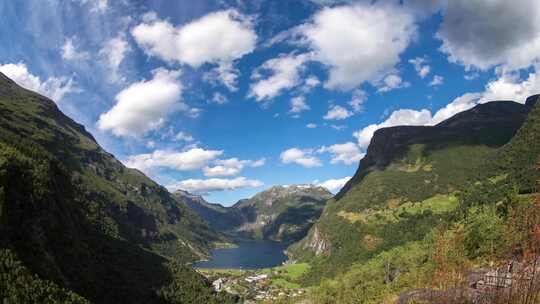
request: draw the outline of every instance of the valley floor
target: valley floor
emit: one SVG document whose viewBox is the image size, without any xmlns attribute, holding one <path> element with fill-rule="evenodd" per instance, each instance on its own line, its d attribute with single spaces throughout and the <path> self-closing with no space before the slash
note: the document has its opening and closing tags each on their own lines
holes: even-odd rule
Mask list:
<svg viewBox="0 0 540 304">
<path fill-rule="evenodd" d="M 309 264 L 301 263 L 303 264 L 289 264 L 277 267 L 254 270 L 228 269 L 196 269 L 203 275 L 212 282 L 213 286 L 216 291 L 225 291 L 229 293 L 237 295 L 246 303 L 257 303 L 294 302 L 295 298 L 299 299 L 307 292 L 299 283 L 299 278 L 309 270 Z"/>
</svg>

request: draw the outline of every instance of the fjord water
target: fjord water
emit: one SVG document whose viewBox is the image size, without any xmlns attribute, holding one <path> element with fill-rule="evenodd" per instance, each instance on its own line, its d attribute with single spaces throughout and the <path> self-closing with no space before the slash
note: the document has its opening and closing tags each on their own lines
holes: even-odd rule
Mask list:
<svg viewBox="0 0 540 304">
<path fill-rule="evenodd" d="M 215 249 L 211 251 L 212 259 L 209 261 L 202 261 L 194 264 L 194 268 L 226 268 L 249 269 L 257 269 L 278 266 L 288 259 L 283 252 L 289 244 L 281 242 L 265 241 L 253 241 L 251 242 L 241 242 L 237 243 L 238 247 L 232 248 Z"/>
</svg>

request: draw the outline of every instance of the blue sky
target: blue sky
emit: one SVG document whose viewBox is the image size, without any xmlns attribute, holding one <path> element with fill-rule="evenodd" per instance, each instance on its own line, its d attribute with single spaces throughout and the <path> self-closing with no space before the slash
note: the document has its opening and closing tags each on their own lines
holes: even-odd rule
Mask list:
<svg viewBox="0 0 540 304">
<path fill-rule="evenodd" d="M 424 0 L 334 1 L 328 0 L 268 1 L 180 1 L 34 0 L 16 1 L 0 0 L 0 70 L 20 84 L 52 98 L 65 113 L 84 125 L 104 147 L 128 166 L 138 168 L 171 190 L 182 189 L 202 194 L 210 201 L 228 205 L 273 185 L 307 183 L 321 184 L 336 192 L 356 170 L 375 129 L 397 125 L 433 125 L 476 104 L 493 100 L 508 99 L 523 103 L 526 97 L 539 91 L 540 81 L 536 73 L 540 54 L 540 4 L 534 0 L 520 0 L 516 3 L 502 0 L 460 0 L 450 1 Z"/>
</svg>

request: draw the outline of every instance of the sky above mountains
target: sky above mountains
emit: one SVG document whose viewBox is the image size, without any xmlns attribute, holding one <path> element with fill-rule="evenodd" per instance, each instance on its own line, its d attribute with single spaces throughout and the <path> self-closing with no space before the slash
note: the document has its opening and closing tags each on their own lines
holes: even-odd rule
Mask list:
<svg viewBox="0 0 540 304">
<path fill-rule="evenodd" d="M 273 185 L 308 183 L 320 184 L 335 192 L 354 174 L 374 132 L 379 128 L 400 125 L 433 125 L 457 113 L 487 101 L 504 99 L 523 103 L 526 97 L 540 91 L 540 77 L 537 73 L 540 56 L 540 2 L 535 0 L 456 0 L 448 1 L 426 0 L 394 1 L 270 0 L 190 1 L 34 0 L 16 1 L 0 0 L 0 71 L 23 86 L 41 93 L 54 100 L 62 111 L 84 125 L 96 138 L 101 145 L 130 167 L 137 168 L 171 190 L 181 189 L 204 195 L 208 200 L 228 205 Z"/>
</svg>

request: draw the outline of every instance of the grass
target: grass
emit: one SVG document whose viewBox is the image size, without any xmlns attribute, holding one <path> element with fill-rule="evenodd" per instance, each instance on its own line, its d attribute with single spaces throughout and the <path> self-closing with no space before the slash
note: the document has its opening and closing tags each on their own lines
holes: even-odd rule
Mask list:
<svg viewBox="0 0 540 304">
<path fill-rule="evenodd" d="M 405 214 L 421 214 L 428 210 L 435 214 L 442 214 L 450 212 L 456 209 L 458 205 L 458 200 L 456 196 L 452 195 L 444 195 L 438 194 L 421 202 L 406 202 L 398 206 L 393 205 L 379 210 L 367 209 L 362 212 L 347 212 L 342 210 L 337 213 L 337 215 L 352 224 L 359 222 L 363 224 L 391 223 L 399 221 L 401 216 Z"/>
<path fill-rule="evenodd" d="M 281 288 L 292 289 L 297 289 L 301 287 L 301 285 L 297 283 L 291 282 L 283 278 L 277 278 L 271 280 L 271 285 L 273 285 Z"/>
<path fill-rule="evenodd" d="M 232 269 L 234 268 L 228 269 L 224 268 L 224 269 L 197 268 L 197 271 L 203 274 L 212 275 L 220 275 L 239 276 L 245 274 L 246 271 L 241 269 Z"/>
</svg>

